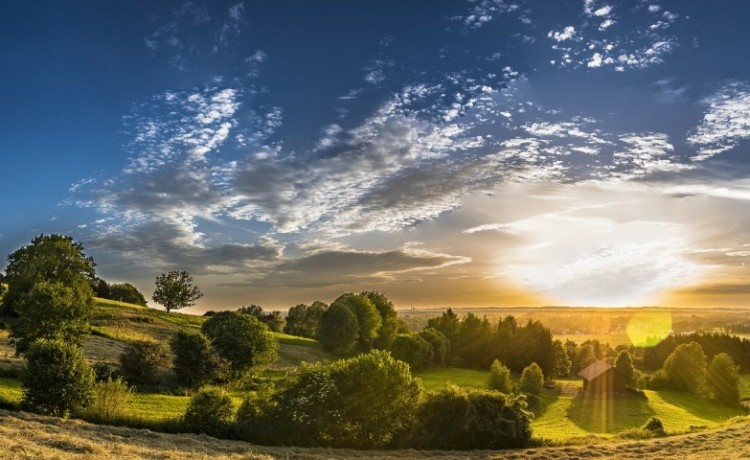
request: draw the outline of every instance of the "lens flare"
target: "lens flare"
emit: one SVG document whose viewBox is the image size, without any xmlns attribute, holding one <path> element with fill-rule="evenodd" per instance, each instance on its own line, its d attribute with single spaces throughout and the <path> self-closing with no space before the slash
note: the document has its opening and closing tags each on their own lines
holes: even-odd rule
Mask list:
<svg viewBox="0 0 750 460">
<path fill-rule="evenodd" d="M 635 313 L 629 320 L 626 331 L 631 343 L 636 346 L 643 347 L 651 347 L 656 345 L 668 336 L 672 331 L 672 316 L 670 311 L 666 310 L 647 310 Z"/>
</svg>

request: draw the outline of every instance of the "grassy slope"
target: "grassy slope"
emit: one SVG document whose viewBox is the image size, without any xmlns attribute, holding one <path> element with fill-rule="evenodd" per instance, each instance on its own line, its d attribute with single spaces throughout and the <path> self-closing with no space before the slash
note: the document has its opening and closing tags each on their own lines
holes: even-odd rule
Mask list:
<svg viewBox="0 0 750 460">
<path fill-rule="evenodd" d="M 513 451 L 364 451 L 254 446 L 243 442 L 219 440 L 204 436 L 163 434 L 129 428 L 94 425 L 74 420 L 65 420 L 0 410 L 0 458 L 26 459 L 53 458 L 60 460 L 97 459 L 115 456 L 119 459 L 151 459 L 174 460 L 201 459 L 233 460 L 280 459 L 302 459 L 311 460 L 365 458 L 382 459 L 447 460 L 502 459 L 525 460 L 536 459 L 569 460 L 587 458 L 637 460 L 657 458 L 662 459 L 710 460 L 719 459 L 736 460 L 750 458 L 750 439 L 747 435 L 750 425 L 747 421 L 719 429 L 661 439 L 616 443 L 517 450 Z"/>
</svg>

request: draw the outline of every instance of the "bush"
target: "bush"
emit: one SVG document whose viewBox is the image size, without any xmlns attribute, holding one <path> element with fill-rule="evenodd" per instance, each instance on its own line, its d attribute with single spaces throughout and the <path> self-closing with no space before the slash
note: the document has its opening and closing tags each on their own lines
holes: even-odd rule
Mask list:
<svg viewBox="0 0 750 460">
<path fill-rule="evenodd" d="M 147 306 L 147 301 L 141 292 L 136 287 L 129 283 L 124 283 L 120 284 L 114 284 L 110 286 L 109 299 L 143 306 Z"/>
<path fill-rule="evenodd" d="M 212 348 L 210 340 L 201 333 L 191 333 L 179 330 L 170 341 L 170 346 L 173 356 L 174 371 L 180 385 L 189 388 L 195 388 L 205 384 L 220 380 L 227 375 L 229 363 L 218 356 Z"/>
<path fill-rule="evenodd" d="M 233 407 L 231 398 L 225 392 L 215 389 L 205 389 L 195 394 L 191 399 L 189 405 L 183 418 L 183 422 L 186 429 L 192 432 L 219 436 L 226 433 L 233 419 Z"/>
<path fill-rule="evenodd" d="M 271 364 L 278 358 L 278 341 L 269 328 L 255 317 L 235 311 L 223 311 L 211 316 L 203 325 L 201 330 L 212 342 L 214 348 L 220 357 L 227 360 L 235 377 L 242 377 L 253 367 Z"/>
<path fill-rule="evenodd" d="M 31 411 L 46 415 L 64 417 L 89 405 L 92 400 L 95 377 L 93 371 L 78 348 L 73 345 L 57 340 L 39 339 L 30 345 L 26 353 L 27 364 L 21 376 L 21 382 L 23 394 L 23 406 Z"/>
<path fill-rule="evenodd" d="M 544 376 L 541 368 L 536 363 L 532 363 L 524 369 L 521 375 L 519 386 L 519 390 L 526 393 L 537 395 L 541 394 L 544 382 Z"/>
<path fill-rule="evenodd" d="M 415 447 L 430 449 L 453 450 L 515 448 L 528 446 L 531 442 L 532 433 L 531 426 L 532 414 L 526 410 L 526 399 L 523 395 L 511 396 L 492 391 L 451 387 L 428 394 L 426 401 L 421 406 L 417 414 L 418 425 L 414 440 Z"/>
<path fill-rule="evenodd" d="M 665 433 L 664 427 L 662 422 L 658 417 L 652 416 L 647 420 L 641 428 L 642 430 L 650 432 L 655 434 L 664 435 Z"/>
<path fill-rule="evenodd" d="M 415 412 L 420 400 L 422 389 L 418 379 L 413 378 L 407 364 L 396 360 L 386 352 L 374 351 L 357 357 L 326 364 L 306 365 L 301 366 L 291 383 L 275 397 L 277 404 L 272 418 L 275 426 L 273 442 L 298 445 L 316 445 L 364 448 L 378 448 L 387 447 L 403 437 L 414 423 Z"/>
<path fill-rule="evenodd" d="M 126 415 L 128 405 L 132 398 L 132 391 L 120 377 L 113 380 L 110 376 L 106 381 L 97 382 L 94 387 L 94 395 L 90 406 L 80 413 L 86 419 L 98 423 L 106 423 L 110 424 L 122 418 Z"/>
<path fill-rule="evenodd" d="M 391 348 L 391 353 L 394 358 L 406 362 L 412 369 L 416 370 L 424 368 L 428 366 L 432 363 L 434 358 L 432 346 L 427 340 L 418 335 L 410 334 L 399 334 L 392 343 Z"/>
<path fill-rule="evenodd" d="M 506 394 L 512 393 L 513 387 L 509 368 L 496 359 L 490 368 L 489 385 L 490 389 L 496 390 Z"/>
<path fill-rule="evenodd" d="M 168 351 L 162 344 L 153 342 L 141 341 L 129 345 L 119 357 L 121 372 L 123 377 L 128 384 L 140 388 L 156 385 L 160 384 L 159 369 L 168 366 L 170 360 Z"/>
</svg>

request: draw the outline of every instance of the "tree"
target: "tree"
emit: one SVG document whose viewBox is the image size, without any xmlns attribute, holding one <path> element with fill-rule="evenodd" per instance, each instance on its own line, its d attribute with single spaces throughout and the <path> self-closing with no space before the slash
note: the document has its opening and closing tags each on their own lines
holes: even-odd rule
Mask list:
<svg viewBox="0 0 750 460">
<path fill-rule="evenodd" d="M 356 349 L 357 341 L 359 334 L 359 327 L 357 316 L 345 305 L 341 303 L 333 303 L 322 316 L 318 328 L 318 339 L 326 349 L 336 354 L 343 356 L 352 352 Z"/>
<path fill-rule="evenodd" d="M 179 330 L 170 340 L 170 346 L 173 356 L 174 371 L 180 385 L 189 388 L 195 388 L 222 378 L 228 369 L 229 364 L 215 353 L 211 345 L 211 341 L 202 333 L 193 333 Z"/>
<path fill-rule="evenodd" d="M 727 353 L 719 353 L 712 359 L 707 371 L 707 381 L 712 395 L 715 400 L 724 404 L 737 406 L 740 405 L 739 376 L 739 368 Z"/>
<path fill-rule="evenodd" d="M 552 375 L 549 377 L 553 379 L 557 377 L 566 376 L 570 374 L 572 363 L 564 347 L 563 343 L 559 340 L 553 340 L 554 358 L 554 363 Z"/>
<path fill-rule="evenodd" d="M 39 339 L 31 344 L 26 353 L 27 364 L 21 375 L 21 382 L 23 394 L 22 404 L 31 411 L 46 415 L 64 417 L 89 405 L 92 401 L 95 378 L 94 373 L 81 352 L 76 346 L 59 340 Z"/>
<path fill-rule="evenodd" d="M 434 354 L 432 346 L 429 342 L 419 335 L 413 334 L 399 334 L 392 343 L 391 349 L 391 353 L 394 358 L 409 364 L 412 370 L 418 370 L 428 366 L 434 361 Z"/>
<path fill-rule="evenodd" d="M 288 334 L 304 337 L 313 338 L 317 337 L 318 326 L 322 316 L 328 308 L 328 305 L 319 301 L 315 301 L 309 306 L 302 303 L 290 308 L 286 318 L 286 323 L 284 327 L 284 332 Z"/>
<path fill-rule="evenodd" d="M 519 388 L 521 392 L 537 395 L 541 394 L 544 382 L 544 377 L 542 369 L 535 363 L 532 363 L 523 370 L 519 383 Z"/>
<path fill-rule="evenodd" d="M 399 325 L 398 316 L 393 304 L 384 294 L 374 291 L 365 291 L 360 294 L 368 298 L 376 308 L 381 318 L 381 324 L 377 332 L 377 336 L 373 343 L 374 348 L 386 350 L 390 349 L 391 345 L 395 339 L 398 332 Z"/>
<path fill-rule="evenodd" d="M 82 343 L 83 337 L 87 332 L 93 294 L 88 282 L 95 278 L 94 261 L 83 253 L 83 246 L 67 236 L 57 235 L 40 235 L 32 240 L 30 245 L 22 247 L 9 255 L 5 281 L 9 286 L 3 298 L 3 311 L 10 316 L 11 335 L 16 345 L 16 353 L 23 353 L 34 340 L 40 338 L 68 340 L 77 344 Z"/>
<path fill-rule="evenodd" d="M 120 367 L 122 375 L 126 382 L 132 386 L 141 387 L 156 385 L 160 382 L 160 374 L 159 370 L 169 365 L 170 360 L 168 351 L 163 344 L 146 341 L 140 341 L 129 344 L 119 357 Z"/>
<path fill-rule="evenodd" d="M 114 284 L 110 285 L 110 299 L 123 302 L 144 306 L 146 306 L 147 302 L 144 296 L 136 287 L 129 283 L 122 283 L 120 284 Z"/>
<path fill-rule="evenodd" d="M 193 277 L 184 271 L 172 271 L 156 276 L 155 290 L 152 296 L 154 301 L 164 306 L 168 313 L 173 309 L 179 309 L 195 305 L 196 300 L 202 297 L 203 295 L 199 288 L 193 285 Z"/>
<path fill-rule="evenodd" d="M 625 349 L 618 354 L 615 363 L 615 370 L 625 377 L 627 384 L 632 387 L 635 387 L 636 383 L 636 371 L 634 367 L 632 359 L 629 353 Z"/>
<path fill-rule="evenodd" d="M 254 367 L 273 363 L 278 357 L 278 341 L 269 328 L 254 317 L 235 311 L 222 311 L 210 317 L 203 325 L 201 330 L 212 342 L 214 348 L 221 357 L 229 361 L 231 369 L 235 377 L 241 377 Z"/>
<path fill-rule="evenodd" d="M 671 387 L 680 390 L 687 391 L 700 396 L 705 394 L 706 388 L 707 362 L 701 346 L 696 342 L 689 342 L 691 343 L 678 345 L 675 350 L 668 356 L 664 363 L 663 371 Z"/>
<path fill-rule="evenodd" d="M 92 310 L 91 302 L 92 298 L 89 286 L 84 282 L 73 282 L 69 287 L 60 282 L 41 281 L 34 284 L 29 291 L 19 299 L 15 307 L 19 316 L 10 322 L 11 335 L 15 344 L 17 354 L 25 353 L 29 346 L 36 340 L 41 338 L 53 340 L 59 339 L 80 347 L 89 331 L 89 320 Z"/>
<path fill-rule="evenodd" d="M 19 249 L 8 256 L 8 263 L 4 282 L 8 284 L 8 289 L 3 298 L 3 307 L 6 312 L 13 315 L 22 314 L 23 308 L 23 298 L 32 288 L 35 284 L 45 281 L 52 283 L 57 282 L 69 287 L 83 283 L 88 287 L 88 281 L 95 279 L 95 264 L 92 258 L 86 256 L 82 245 L 74 241 L 70 236 L 43 234 L 34 238 L 30 244 Z"/>
<path fill-rule="evenodd" d="M 349 309 L 356 316 L 358 325 L 357 348 L 359 351 L 366 352 L 372 349 L 378 336 L 378 332 L 382 323 L 381 317 L 376 307 L 367 296 L 360 294 L 346 293 L 341 295 L 332 302 L 331 306 L 336 305 L 342 305 Z"/>
<path fill-rule="evenodd" d="M 496 359 L 490 368 L 489 385 L 490 389 L 496 390 L 502 393 L 509 394 L 513 391 L 511 377 L 510 369 Z"/>
<path fill-rule="evenodd" d="M 272 332 L 283 332 L 285 321 L 280 311 L 273 311 L 269 313 L 265 313 L 261 307 L 253 304 L 254 305 L 240 307 L 238 310 L 239 312 L 253 316 L 263 323 L 267 325 Z"/>
<path fill-rule="evenodd" d="M 448 339 L 440 332 L 432 328 L 427 328 L 418 334 L 420 336 L 432 345 L 433 353 L 433 363 L 436 365 L 441 366 L 446 364 L 446 359 L 448 351 L 449 345 Z"/>
</svg>

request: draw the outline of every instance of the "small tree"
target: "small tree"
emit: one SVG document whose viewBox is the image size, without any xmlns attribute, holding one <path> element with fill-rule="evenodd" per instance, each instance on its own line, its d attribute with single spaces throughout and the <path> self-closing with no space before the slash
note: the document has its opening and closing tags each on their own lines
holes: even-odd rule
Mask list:
<svg viewBox="0 0 750 460">
<path fill-rule="evenodd" d="M 449 347 L 449 343 L 445 335 L 433 328 L 427 328 L 418 334 L 418 335 L 427 341 L 432 345 L 433 353 L 433 364 L 440 366 L 445 365 Z"/>
<path fill-rule="evenodd" d="M 318 328 L 318 339 L 325 348 L 339 355 L 347 355 L 356 349 L 357 340 L 359 333 L 359 327 L 357 317 L 347 306 L 340 303 L 333 303 L 325 312 L 322 316 Z"/>
<path fill-rule="evenodd" d="M 221 378 L 230 365 L 217 355 L 211 346 L 210 340 L 203 333 L 191 333 L 184 331 L 178 331 L 170 341 L 170 347 L 172 351 L 174 371 L 180 385 L 189 388 L 195 388 Z"/>
<path fill-rule="evenodd" d="M 26 353 L 27 364 L 21 376 L 21 382 L 23 394 L 22 404 L 31 411 L 46 415 L 64 417 L 89 405 L 92 401 L 95 378 L 93 371 L 78 348 L 71 344 L 58 340 L 39 339 L 31 344 Z"/>
<path fill-rule="evenodd" d="M 511 379 L 510 369 L 498 360 L 494 360 L 490 369 L 489 383 L 489 387 L 494 390 L 500 391 L 501 393 L 510 394 L 513 389 L 513 385 Z"/>
<path fill-rule="evenodd" d="M 706 384 L 707 364 L 705 355 L 700 344 L 696 342 L 692 342 L 677 346 L 664 362 L 663 369 L 670 387 L 680 390 L 688 391 L 696 395 L 703 396 L 706 391 Z"/>
<path fill-rule="evenodd" d="M 391 344 L 391 353 L 394 358 L 398 360 L 403 361 L 410 365 L 412 370 L 418 370 L 429 366 L 434 360 L 432 345 L 426 340 L 419 335 L 413 334 L 399 334 Z"/>
<path fill-rule="evenodd" d="M 290 334 L 304 337 L 313 338 L 317 338 L 318 325 L 323 314 L 328 309 L 328 305 L 320 301 L 315 301 L 309 306 L 302 303 L 290 308 L 286 318 L 286 322 L 284 328 L 284 332 Z"/>
<path fill-rule="evenodd" d="M 615 364 L 615 370 L 619 373 L 625 377 L 627 384 L 632 387 L 636 387 L 636 371 L 634 367 L 632 359 L 629 353 L 624 350 L 619 353 L 616 359 Z"/>
<path fill-rule="evenodd" d="M 193 279 L 191 275 L 184 271 L 171 271 L 156 277 L 155 290 L 152 296 L 154 301 L 164 306 L 168 313 L 174 309 L 179 309 L 195 305 L 196 300 L 202 297 L 203 295 L 199 288 L 193 285 Z"/>
<path fill-rule="evenodd" d="M 724 404 L 736 406 L 740 404 L 739 379 L 739 368 L 728 354 L 724 353 L 718 353 L 712 360 L 708 367 L 707 376 L 707 380 L 710 391 L 714 399 Z"/>
<path fill-rule="evenodd" d="M 541 368 L 535 363 L 531 363 L 530 365 L 523 369 L 519 384 L 519 388 L 521 392 L 537 395 L 541 394 L 544 382 L 544 376 Z"/>
<path fill-rule="evenodd" d="M 211 435 L 219 435 L 223 433 L 231 423 L 234 411 L 232 401 L 228 395 L 222 391 L 217 389 L 206 389 L 195 394 L 191 399 L 189 405 L 183 418 L 183 421 L 187 429 L 196 433 L 205 433 Z"/>
<path fill-rule="evenodd" d="M 158 384 L 160 382 L 159 369 L 168 366 L 170 360 L 168 351 L 165 346 L 159 343 L 144 341 L 139 341 L 131 344 L 127 346 L 119 358 L 121 371 L 123 377 L 130 385 L 138 387 L 145 387 Z"/>
<path fill-rule="evenodd" d="M 559 340 L 553 340 L 554 357 L 553 374 L 551 378 L 566 376 L 570 374 L 572 363 L 564 347 L 563 343 Z"/>
<path fill-rule="evenodd" d="M 212 342 L 214 348 L 221 357 L 229 361 L 235 377 L 241 377 L 252 368 L 273 363 L 278 358 L 278 341 L 269 328 L 254 317 L 235 311 L 223 311 L 212 316 L 202 325 L 202 331 Z"/>
</svg>

